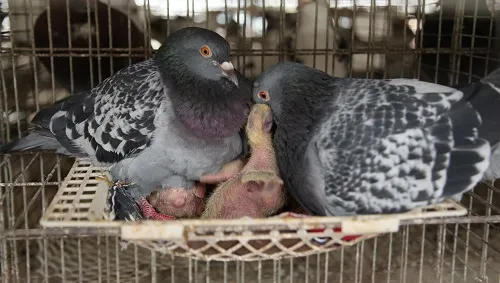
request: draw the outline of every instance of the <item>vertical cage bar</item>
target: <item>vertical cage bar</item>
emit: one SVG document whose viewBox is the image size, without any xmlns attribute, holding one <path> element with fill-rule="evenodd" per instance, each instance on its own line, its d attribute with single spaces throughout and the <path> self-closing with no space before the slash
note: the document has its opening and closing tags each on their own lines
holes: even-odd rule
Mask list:
<svg viewBox="0 0 500 283">
<path fill-rule="evenodd" d="M 81 242 L 81 238 L 78 238 L 77 241 L 77 245 L 78 263 L 78 279 L 80 283 L 84 282 L 83 281 L 83 276 L 82 259 L 82 255 Z"/>
<path fill-rule="evenodd" d="M 12 72 L 13 78 L 12 76 L 14 91 L 14 95 L 15 103 L 14 101 L 15 110 L 18 114 L 19 112 L 19 94 L 17 78 L 16 63 L 16 56 L 14 48 L 15 45 L 14 38 L 12 30 L 9 34 L 11 46 L 10 47 L 10 52 L 12 68 Z M 16 123 L 17 129 L 17 133 L 18 137 L 22 137 L 21 127 L 19 119 L 17 119 Z M 9 8 L 8 13 L 9 18 L 12 18 L 12 12 Z M 24 165 L 22 165 L 22 168 L 24 168 Z M 7 110 L 6 108 L 6 114 L 7 112 L 8 108 Z"/>
<path fill-rule="evenodd" d="M 241 26 L 240 20 L 241 8 L 241 2 L 238 0 L 236 14 L 237 20 L 237 24 Z M 246 10 L 244 10 L 244 21 L 242 30 L 243 34 L 243 38 L 245 39 L 246 25 Z M 238 69 L 241 69 L 240 55 L 237 55 L 236 58 L 237 64 L 236 64 Z M 238 35 L 237 38 L 236 42 L 238 50 L 241 45 L 240 38 Z M 242 74 L 245 76 L 245 71 L 244 69 Z M 245 63 L 244 59 L 243 58 L 243 67 Z M 228 35 L 226 33 L 226 40 Z M 243 46 L 245 45 L 244 43 Z"/>
<path fill-rule="evenodd" d="M 262 33 L 264 37 L 266 34 L 265 21 L 266 23 L 265 16 L 265 12 L 266 4 L 265 0 L 262 0 Z M 264 61 L 265 51 L 267 48 L 268 47 L 264 44 L 262 44 L 261 53 L 261 59 L 260 57 L 261 63 L 261 68 L 260 72 L 263 72 L 264 70 Z M 253 51 L 252 54 L 253 56 Z"/>
<path fill-rule="evenodd" d="M 339 283 L 343 283 L 344 265 L 344 247 L 342 246 L 340 250 L 340 264 L 339 279 Z"/>
<path fill-rule="evenodd" d="M 228 282 L 227 273 L 228 275 L 228 265 L 226 261 L 224 261 L 223 266 L 223 282 L 226 283 Z M 261 263 L 259 260 L 259 264 L 258 279 L 259 281 L 257 282 L 262 282 L 260 281 L 261 277 Z"/>
<path fill-rule="evenodd" d="M 368 20 L 369 25 L 368 30 L 368 50 L 366 56 L 366 69 L 365 78 L 369 78 L 373 76 L 373 55 L 374 57 L 373 50 L 373 37 L 375 30 L 374 31 L 375 20 L 376 6 L 375 8 L 376 3 L 375 0 L 371 0 L 370 7 L 368 11 L 368 16 L 369 22 Z"/>
<path fill-rule="evenodd" d="M 362 242 L 357 244 L 356 245 L 356 251 L 355 262 L 355 266 L 354 273 L 355 271 L 354 278 L 354 282 L 359 283 L 361 283 L 360 277 L 361 271 L 360 264 L 361 266 L 360 260 L 361 262 L 360 247 Z"/>
<path fill-rule="evenodd" d="M 458 83 L 459 79 L 459 75 L 460 65 L 462 55 L 460 53 L 462 38 L 463 22 L 465 10 L 465 0 L 456 0 L 456 6 L 454 20 L 454 26 L 452 34 L 452 44 L 453 54 L 451 62 L 450 60 L 451 68 L 450 66 L 451 71 L 449 84 L 452 85 Z"/>
<path fill-rule="evenodd" d="M 426 236 L 425 238 L 426 232 L 426 226 L 424 223 L 422 226 L 422 230 L 420 246 L 420 260 L 419 273 L 419 277 L 418 282 L 421 283 L 423 282 L 423 268 L 424 264 L 425 246 L 425 242 Z"/>
<path fill-rule="evenodd" d="M 138 248 L 136 244 L 133 245 L 134 253 L 134 271 L 135 269 L 134 275 L 135 279 L 135 283 L 139 283 L 139 271 L 138 254 Z M 172 279 L 171 282 L 174 282 Z"/>
<path fill-rule="evenodd" d="M 175 263 L 176 259 L 174 255 L 171 255 L 171 261 L 170 265 L 171 273 L 171 283 L 175 283 L 176 282 L 175 273 Z"/>
<path fill-rule="evenodd" d="M 407 275 L 407 268 L 409 239 L 409 234 L 410 234 L 409 230 L 409 226 L 405 226 L 403 229 L 403 233 L 402 237 L 403 237 L 401 260 L 402 262 L 402 266 L 400 274 L 401 277 L 400 280 L 401 283 L 406 283 Z"/>
<path fill-rule="evenodd" d="M 404 76 L 404 62 L 406 54 L 401 54 L 401 64 L 400 75 L 401 77 Z M 405 19 L 408 19 L 408 11 L 409 5 L 408 1 L 406 1 L 405 10 Z M 405 27 L 403 30 L 403 42 L 406 43 L 407 37 L 407 30 Z M 403 46 L 403 52 L 406 52 L 408 49 L 408 45 L 406 44 L 404 45 Z M 420 1 L 422 0 L 418 0 L 417 3 L 418 6 L 416 7 L 421 7 L 420 4 L 421 4 Z M 421 9 L 417 9 L 416 14 L 417 12 L 417 18 L 419 15 L 419 10 Z M 424 9 L 425 5 L 425 1 L 424 3 L 424 7 L 421 8 Z M 416 77 L 414 72 L 413 76 Z M 415 59 L 413 55 L 413 59 Z"/>
<path fill-rule="evenodd" d="M 329 265 L 329 253 L 327 252 L 325 253 L 324 254 L 325 258 L 324 263 L 324 283 L 328 283 L 329 281 L 328 282 Z"/>
<path fill-rule="evenodd" d="M 437 44 L 436 61 L 436 66 L 435 68 L 436 72 L 434 78 L 434 82 L 436 83 L 438 82 L 439 70 L 440 58 L 441 52 L 441 40 L 442 28 L 443 12 L 443 8 L 441 8 L 439 14 L 438 34 Z M 423 47 L 423 31 L 421 34 L 420 47 L 421 50 Z"/>
<path fill-rule="evenodd" d="M 65 261 L 64 254 L 65 256 L 64 245 L 64 240 L 61 238 L 59 241 L 60 245 L 61 269 L 61 276 L 64 283 L 65 281 L 66 274 L 65 265 Z"/>
<path fill-rule="evenodd" d="M 115 271 L 116 281 L 118 283 L 120 283 L 120 257 L 119 259 L 120 250 L 119 246 L 120 240 L 118 237 L 115 237 L 115 259 L 116 273 Z"/>
<path fill-rule="evenodd" d="M 321 268 L 321 255 L 319 252 L 316 256 L 316 283 L 320 283 L 321 277 L 321 272 L 320 274 Z"/>
<path fill-rule="evenodd" d="M 348 66 L 348 73 L 350 78 L 352 78 L 353 72 L 352 60 L 353 56 L 353 51 L 355 50 L 354 46 L 355 40 L 355 34 L 353 31 L 351 34 L 351 41 L 349 45 L 349 58 L 350 58 Z M 353 10 L 352 19 L 352 25 L 353 29 L 356 25 L 356 22 L 357 6 L 355 2 L 353 3 L 352 12 Z"/>
<path fill-rule="evenodd" d="M 15 210 L 14 195 L 14 191 L 16 187 L 16 184 L 13 185 L 8 192 L 9 200 L 7 203 L 8 217 L 9 222 L 8 223 L 10 229 L 15 229 Z M 15 280 L 19 280 L 19 263 L 17 245 L 17 241 L 10 241 L 10 248 L 12 255 L 14 264 L 12 266 L 14 274 L 13 275 Z M 13 176 L 12 167 L 9 161 L 9 165 L 8 167 L 10 176 Z M 21 174 L 24 174 L 24 165 L 22 162 L 21 165 L 22 170 Z M 17 178 L 16 180 L 15 182 L 17 182 Z"/>
<path fill-rule="evenodd" d="M 284 52 L 284 43 L 283 45 L 284 40 L 284 36 L 285 16 L 285 5 L 284 0 L 280 0 L 279 15 L 279 23 L 278 42 L 278 51 L 279 55 L 277 60 L 282 61 L 285 59 Z M 265 30 L 265 25 L 264 28 Z"/>
<path fill-rule="evenodd" d="M 147 0 L 146 11 L 146 15 L 145 19 L 146 25 L 145 40 L 144 49 L 146 54 L 146 58 L 144 59 L 148 59 L 151 58 L 152 54 L 151 41 L 152 37 L 151 36 L 151 13 L 150 0 Z"/>
<path fill-rule="evenodd" d="M 106 271 L 106 278 L 107 282 L 110 282 L 111 280 L 111 275 L 110 264 L 111 266 L 110 259 L 110 247 L 109 240 L 109 236 L 106 232 L 105 239 L 105 253 Z"/>
<path fill-rule="evenodd" d="M 375 277 L 377 257 L 377 241 L 378 237 L 375 237 L 373 240 L 373 252 L 372 265 L 371 282 L 371 283 L 375 283 Z"/>
<path fill-rule="evenodd" d="M 93 44 L 92 38 L 91 29 L 88 29 L 88 40 L 89 38 L 88 46 L 89 64 L 90 72 L 90 76 L 91 88 L 96 87 L 93 69 L 93 61 L 92 42 Z M 87 0 L 87 22 L 89 26 L 92 26 L 91 16 L 90 5 L 90 1 L 94 1 L 92 0 Z"/>
<path fill-rule="evenodd" d="M 483 279 L 487 277 L 487 272 L 488 252 L 489 246 L 488 246 L 490 230 L 490 225 L 487 221 L 486 223 L 483 223 L 483 230 L 482 241 L 481 256 L 480 275 Z M 493 191 L 491 188 L 487 188 L 487 202 L 488 204 L 492 204 L 493 198 Z M 491 205 L 486 205 L 486 211 L 485 216 L 491 216 Z M 492 181 L 490 185 L 494 186 L 494 181 Z"/>
<path fill-rule="evenodd" d="M 334 45 L 331 46 L 333 46 L 332 50 L 330 50 L 329 46 L 330 37 L 329 39 L 330 31 L 331 29 L 333 32 L 333 37 L 335 37 L 335 30 L 336 24 L 335 26 L 334 24 L 332 28 L 332 21 L 331 11 L 330 0 L 324 0 L 328 6 L 327 7 L 327 16 L 326 27 L 324 27 L 327 32 L 326 31 L 325 42 L 325 52 L 324 69 L 328 74 L 329 60 L 329 55 L 331 51 L 333 54 L 333 49 L 335 49 Z M 334 74 L 334 70 L 332 67 L 332 74 Z M 334 44 L 335 43 L 335 39 L 332 39 Z"/>
<path fill-rule="evenodd" d="M 100 41 L 101 43 L 100 35 L 99 10 L 99 6 L 97 2 L 96 3 L 94 11 L 96 31 L 96 55 L 97 59 L 98 77 L 98 84 L 100 84 L 101 83 L 103 79 L 102 74 L 102 63 L 101 50 L 101 46 Z M 108 24 L 110 23 L 110 19 L 108 19 Z"/>
<path fill-rule="evenodd" d="M 166 16 L 167 24 L 167 37 L 170 33 L 170 0 L 166 0 L 166 4 L 167 18 Z M 208 1 L 210 0 L 207 0 L 207 11 L 208 9 Z"/>
<path fill-rule="evenodd" d="M 473 24 L 471 38 L 470 54 L 469 61 L 468 79 L 468 83 L 472 83 L 472 77 L 473 69 L 472 67 L 474 63 L 474 51 L 475 47 L 476 29 L 477 25 L 478 9 L 478 0 L 474 0 L 475 2 L 474 13 L 473 20 Z"/>
<path fill-rule="evenodd" d="M 309 258 L 311 257 L 307 256 L 306 255 L 306 260 L 305 267 L 306 265 L 305 272 L 305 283 L 308 283 L 309 281 Z"/>
<path fill-rule="evenodd" d="M 337 33 L 338 23 L 337 18 L 338 20 L 338 1 L 336 0 L 328 0 L 329 14 L 331 17 L 331 1 L 335 1 L 334 14 L 333 19 L 335 20 L 335 24 L 333 26 L 333 33 L 332 42 L 333 46 L 332 55 L 331 61 L 332 59 L 332 69 L 334 73 L 337 58 L 339 58 L 338 53 Z M 329 20 L 326 24 L 330 24 Z"/>
<path fill-rule="evenodd" d="M 417 13 L 416 21 L 416 27 L 414 37 L 414 48 L 418 48 L 419 52 L 423 50 L 423 24 L 426 16 L 425 11 L 425 0 L 423 1 L 424 5 L 422 11 L 419 9 Z M 413 55 L 414 61 L 416 57 L 417 64 L 416 65 L 417 67 L 415 71 L 416 73 L 416 78 L 420 80 L 421 78 L 422 58 L 423 54 L 421 52 L 415 53 L 415 50 L 413 50 Z M 443 8 L 441 6 L 439 13 L 440 17 L 438 30 L 441 29 L 441 21 Z M 416 46 L 417 40 L 417 36 L 420 35 L 419 47 Z M 439 43 L 436 51 L 438 54 L 439 50 Z M 436 66 L 436 73 L 438 72 L 438 68 Z M 422 24 L 422 29 L 419 28 Z M 438 64 L 439 60 L 435 63 Z M 439 31 L 438 34 L 442 34 Z M 420 33 L 417 32 L 420 31 Z"/>
<path fill-rule="evenodd" d="M 313 55 L 312 53 L 313 59 L 313 68 L 316 68 L 316 52 L 317 48 L 318 30 L 318 11 L 319 1 L 315 1 L 315 12 L 314 31 L 314 36 L 313 51 Z"/>
<path fill-rule="evenodd" d="M 455 277 L 455 271 L 457 254 L 458 230 L 459 225 L 457 224 L 455 224 L 454 234 L 453 249 L 453 253 L 451 267 L 451 283 L 454 283 Z"/>
<path fill-rule="evenodd" d="M 34 80 L 34 96 L 36 111 L 39 111 L 39 83 L 38 79 L 39 73 L 38 75 L 37 57 L 37 53 L 35 49 L 34 25 L 33 8 L 33 0 L 29 0 L 29 20 L 31 27 L 30 31 L 31 51 L 31 56 L 30 60 L 32 63 L 33 72 Z"/>
<path fill-rule="evenodd" d="M 1 68 L 0 73 L 1 83 L 2 99 L 0 99 L 0 113 L 8 113 L 8 106 L 6 84 L 4 70 L 4 68 Z M 10 136 L 8 132 L 10 132 L 9 127 L 8 119 L 4 119 L 2 114 L 1 116 L 0 114 L 0 138 L 2 143 L 6 143 L 9 139 L 9 135 Z M 0 65 L 4 67 L 4 63 L 3 56 L 0 56 Z M 0 45 L 3 45 L 3 36 L 0 35 Z M 8 13 L 9 11 L 7 9 L 7 16 L 8 18 Z M 4 12 L 0 10 L 0 12 L 2 12 L 3 13 Z M 11 32 L 10 29 L 9 32 Z M 6 128 L 3 127 L 6 126 Z M 1 210 L 0 213 L 2 213 Z"/>
<path fill-rule="evenodd" d="M 444 260 L 446 248 L 446 227 L 444 224 L 440 224 L 438 228 L 438 233 L 437 254 L 438 258 L 437 263 L 437 279 L 439 283 L 442 283 L 444 278 Z"/>
<path fill-rule="evenodd" d="M 392 248 L 393 242 L 393 233 L 390 233 L 389 236 L 389 248 L 388 257 L 387 274 L 387 283 L 391 283 L 392 261 L 392 256 L 393 252 Z"/>
<path fill-rule="evenodd" d="M 463 277 L 466 282 L 467 280 L 467 273 L 468 269 L 467 267 L 468 265 L 470 241 L 471 225 L 472 224 L 468 223 L 466 225 L 466 240 L 464 254 L 464 264 L 465 268 L 464 269 L 464 273 Z M 468 217 L 472 216 L 472 210 L 473 202 L 474 198 L 470 195 L 469 194 L 469 198 Z"/>
<path fill-rule="evenodd" d="M 206 264 L 206 278 L 205 283 L 210 283 L 210 261 L 207 261 Z"/>
<path fill-rule="evenodd" d="M 488 44 L 486 56 L 485 68 L 484 73 L 483 75 L 486 76 L 489 72 L 490 61 L 492 54 L 492 50 L 493 52 L 493 59 L 497 59 L 500 54 L 498 51 L 498 47 L 497 45 L 495 49 L 494 47 L 493 39 L 496 37 L 493 35 L 493 28 L 495 25 L 495 15 L 498 15 L 498 12 L 494 11 L 494 13 L 491 13 L 490 16 L 489 30 L 488 37 Z M 500 28 L 500 19 L 499 17 L 496 21 L 499 23 L 498 28 Z M 498 61 L 494 60 L 494 65 L 498 66 Z M 500 30 L 496 30 L 496 34 L 500 34 Z"/>
<path fill-rule="evenodd" d="M 1 245 L 1 267 L 2 265 L 1 271 L 1 275 L 2 283 L 6 283 L 10 282 L 11 278 L 11 273 L 10 275 L 11 268 L 8 251 L 7 241 L 4 237 L 0 237 Z M 3 208 L 0 211 L 0 232 L 4 232 L 7 225 Z M 7 170 L 4 166 L 3 170 L 0 167 L 0 173 L 4 170 L 4 174 L 0 174 L 0 175 L 0 181 L 7 182 L 2 176 L 7 176 Z M 0 198 L 3 198 L 6 193 L 7 188 L 0 188 Z M 4 155 L 3 162 L 6 162 L 9 157 Z M 0 203 L 2 207 L 5 205 L 2 203 Z M 3 76 L 3 69 L 1 72 Z"/>
<path fill-rule="evenodd" d="M 128 42 L 128 53 L 129 65 L 133 64 L 132 63 L 132 44 L 131 25 L 132 25 L 131 20 L 131 9 L 130 11 L 131 5 L 130 0 L 127 0 L 127 28 L 128 34 L 127 32 Z"/>
<path fill-rule="evenodd" d="M 151 251 L 151 283 L 156 283 L 157 281 L 157 265 L 156 267 L 157 262 L 156 253 L 155 251 Z"/>
<path fill-rule="evenodd" d="M 111 77 L 114 73 L 114 63 L 113 36 L 112 38 L 113 30 L 112 20 L 111 5 L 110 0 L 107 0 L 107 8 L 108 28 L 108 39 L 109 47 L 108 45 L 109 51 L 109 59 L 110 75 Z"/>
<path fill-rule="evenodd" d="M 277 272 L 278 266 L 278 262 L 277 260 L 273 260 L 273 283 L 277 283 L 278 281 L 278 270 Z"/>
<path fill-rule="evenodd" d="M 196 259 L 194 259 L 194 282 L 196 283 L 198 282 L 197 279 L 199 271 L 198 266 L 198 260 Z M 193 6 L 193 10 L 194 12 L 194 8 Z"/>
<path fill-rule="evenodd" d="M 103 274 L 102 267 L 102 262 L 101 257 L 102 259 L 101 244 L 101 236 L 97 236 L 97 256 L 98 274 L 98 283 L 101 283 L 102 281 L 102 272 Z"/>
</svg>

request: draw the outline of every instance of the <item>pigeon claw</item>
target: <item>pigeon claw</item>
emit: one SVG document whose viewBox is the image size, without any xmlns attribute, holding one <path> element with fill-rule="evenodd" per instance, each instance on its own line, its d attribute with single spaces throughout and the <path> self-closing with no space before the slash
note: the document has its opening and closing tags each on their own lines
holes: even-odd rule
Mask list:
<svg viewBox="0 0 500 283">
<path fill-rule="evenodd" d="M 132 182 L 127 183 L 119 180 L 115 181 L 111 181 L 105 174 L 103 174 L 96 177 L 96 180 L 98 180 L 106 182 L 109 187 L 116 186 L 122 188 L 126 188 L 124 187 L 135 185 L 135 184 L 136 183 Z"/>
<path fill-rule="evenodd" d="M 108 175 L 103 174 L 98 176 L 97 175 L 96 180 L 98 180 L 103 181 L 107 183 L 108 187 L 112 187 L 112 186 L 116 185 L 116 183 L 110 180 L 107 176 Z"/>
<path fill-rule="evenodd" d="M 166 215 L 161 213 L 158 213 L 153 207 L 146 199 L 145 197 L 141 197 L 138 202 L 138 205 L 142 213 L 144 218 L 151 220 L 158 220 L 162 221 L 175 220 L 175 217 Z"/>
</svg>

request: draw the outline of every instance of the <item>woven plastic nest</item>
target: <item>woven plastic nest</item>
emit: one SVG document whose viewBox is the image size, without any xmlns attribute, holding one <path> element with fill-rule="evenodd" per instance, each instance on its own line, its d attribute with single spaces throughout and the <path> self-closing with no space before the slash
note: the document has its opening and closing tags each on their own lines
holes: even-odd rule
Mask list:
<svg viewBox="0 0 500 283">
<path fill-rule="evenodd" d="M 108 173 L 102 168 L 92 166 L 89 160 L 79 159 L 74 164 L 39 223 L 46 228 L 116 228 L 119 237 L 127 243 L 133 243 L 145 248 L 162 253 L 190 257 L 202 260 L 231 261 L 249 261 L 271 259 L 279 259 L 304 256 L 334 250 L 344 246 L 350 246 L 383 233 L 398 232 L 401 221 L 408 220 L 448 217 L 465 215 L 467 211 L 464 207 L 453 201 L 449 201 L 405 213 L 386 215 L 368 215 L 353 217 L 305 217 L 286 213 L 274 217 L 263 219 L 213 220 L 144 221 L 135 222 L 110 220 L 109 211 L 107 204 L 108 184 L 97 177 Z"/>
</svg>

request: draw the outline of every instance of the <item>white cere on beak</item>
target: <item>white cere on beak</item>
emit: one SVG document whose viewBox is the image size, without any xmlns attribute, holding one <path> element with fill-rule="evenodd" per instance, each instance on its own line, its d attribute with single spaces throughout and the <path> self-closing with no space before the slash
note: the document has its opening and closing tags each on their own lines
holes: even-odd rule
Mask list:
<svg viewBox="0 0 500 283">
<path fill-rule="evenodd" d="M 233 64 L 230 62 L 222 62 L 224 63 L 220 64 L 220 67 L 222 70 L 227 72 L 235 70 L 234 69 Z"/>
<path fill-rule="evenodd" d="M 221 69 L 223 75 L 227 78 L 237 86 L 238 86 L 238 80 L 232 63 L 230 62 L 224 62 L 221 64 L 219 64 L 219 68 Z"/>
</svg>

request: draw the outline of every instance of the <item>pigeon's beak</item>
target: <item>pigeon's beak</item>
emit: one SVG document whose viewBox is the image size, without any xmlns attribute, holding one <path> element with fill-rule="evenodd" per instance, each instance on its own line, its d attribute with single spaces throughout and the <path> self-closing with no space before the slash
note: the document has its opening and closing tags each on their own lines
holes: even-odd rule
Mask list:
<svg viewBox="0 0 500 283">
<path fill-rule="evenodd" d="M 237 86 L 238 86 L 238 80 L 233 66 L 231 62 L 223 62 L 223 63 L 218 65 L 222 72 L 222 74 Z"/>
</svg>

